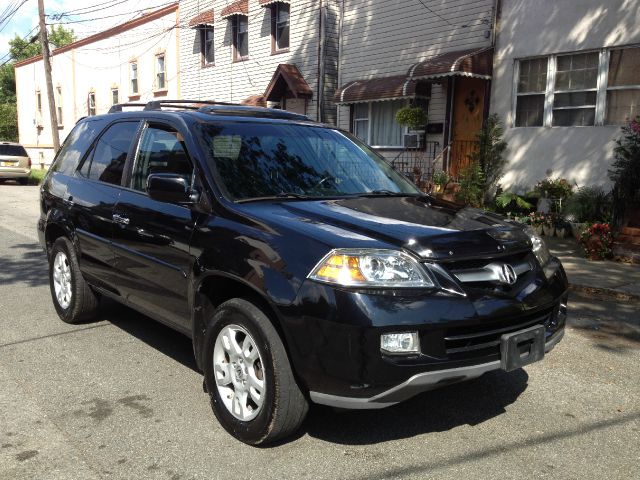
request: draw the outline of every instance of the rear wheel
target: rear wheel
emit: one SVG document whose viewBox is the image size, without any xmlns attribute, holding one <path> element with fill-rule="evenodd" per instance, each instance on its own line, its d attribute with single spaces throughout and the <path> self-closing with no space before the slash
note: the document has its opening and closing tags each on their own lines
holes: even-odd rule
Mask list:
<svg viewBox="0 0 640 480">
<path fill-rule="evenodd" d="M 17 178 L 19 184 L 22 185 L 27 185 L 29 180 L 28 177 Z"/>
<path fill-rule="evenodd" d="M 206 387 L 209 393 L 213 410 L 221 425 L 231 434 L 245 443 L 253 445 L 266 444 L 294 433 L 301 425 L 308 410 L 308 403 L 296 382 L 283 344 L 276 330 L 265 314 L 253 304 L 243 299 L 232 299 L 219 306 L 209 327 L 206 338 L 204 375 Z"/>
<path fill-rule="evenodd" d="M 98 305 L 98 297 L 91 289 L 84 279 L 80 271 L 74 247 L 66 237 L 60 237 L 55 242 L 52 248 L 49 261 L 49 276 L 52 299 L 57 313 L 64 322 L 73 324 L 90 318 L 95 315 Z"/>
</svg>

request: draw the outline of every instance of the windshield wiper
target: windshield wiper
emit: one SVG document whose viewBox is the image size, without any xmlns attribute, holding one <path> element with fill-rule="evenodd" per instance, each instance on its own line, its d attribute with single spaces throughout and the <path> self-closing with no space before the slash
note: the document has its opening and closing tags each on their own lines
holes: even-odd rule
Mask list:
<svg viewBox="0 0 640 480">
<path fill-rule="evenodd" d="M 280 192 L 278 194 L 260 197 L 255 197 L 247 198 L 236 200 L 236 203 L 242 203 L 258 201 L 264 201 L 284 199 L 305 199 L 318 198 L 316 197 L 311 197 L 307 195 L 293 192 Z"/>
<path fill-rule="evenodd" d="M 379 190 L 373 190 L 369 192 L 364 192 L 353 195 L 357 197 L 380 196 L 406 197 L 421 196 L 418 194 L 413 193 L 395 192 L 384 189 Z"/>
</svg>

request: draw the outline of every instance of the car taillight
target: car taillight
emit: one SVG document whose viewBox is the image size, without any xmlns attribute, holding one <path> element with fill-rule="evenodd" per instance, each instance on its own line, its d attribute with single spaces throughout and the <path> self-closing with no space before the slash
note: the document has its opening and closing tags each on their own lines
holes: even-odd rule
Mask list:
<svg viewBox="0 0 640 480">
<path fill-rule="evenodd" d="M 32 162 L 30 158 L 28 158 L 28 168 L 31 168 L 32 166 Z"/>
</svg>

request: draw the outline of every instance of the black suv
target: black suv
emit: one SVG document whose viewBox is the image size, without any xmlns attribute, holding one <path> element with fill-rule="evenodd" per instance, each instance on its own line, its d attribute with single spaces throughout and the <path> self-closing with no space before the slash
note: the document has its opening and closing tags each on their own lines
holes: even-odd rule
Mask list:
<svg viewBox="0 0 640 480">
<path fill-rule="evenodd" d="M 389 406 L 426 390 L 475 377 L 496 369 L 512 370 L 542 358 L 564 335 L 568 283 L 560 261 L 550 255 L 542 240 L 526 227 L 493 214 L 440 201 L 424 193 L 352 135 L 289 112 L 252 107 L 152 102 L 140 110 L 123 112 L 119 105 L 109 114 L 82 119 L 68 136 L 42 186 L 38 236 L 49 258 L 52 299 L 62 321 L 73 323 L 94 315 L 101 295 L 117 300 L 189 336 L 216 416 L 225 429 L 242 441 L 253 445 L 273 441 L 297 430 L 305 418 L 309 401 L 340 408 L 373 409 Z"/>
</svg>

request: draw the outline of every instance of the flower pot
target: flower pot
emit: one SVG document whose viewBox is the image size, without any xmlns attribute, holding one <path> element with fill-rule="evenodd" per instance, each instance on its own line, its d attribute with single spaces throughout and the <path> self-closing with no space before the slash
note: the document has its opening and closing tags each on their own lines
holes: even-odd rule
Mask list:
<svg viewBox="0 0 640 480">
<path fill-rule="evenodd" d="M 549 237 L 553 236 L 555 231 L 555 226 L 543 225 L 543 229 L 542 229 L 545 236 L 549 236 Z"/>
<path fill-rule="evenodd" d="M 566 230 L 564 227 L 560 228 L 556 227 L 555 232 L 556 236 L 561 239 L 566 237 Z"/>
<path fill-rule="evenodd" d="M 538 236 L 541 236 L 543 233 L 543 226 L 541 225 L 532 225 L 532 227 L 535 232 Z"/>
</svg>

